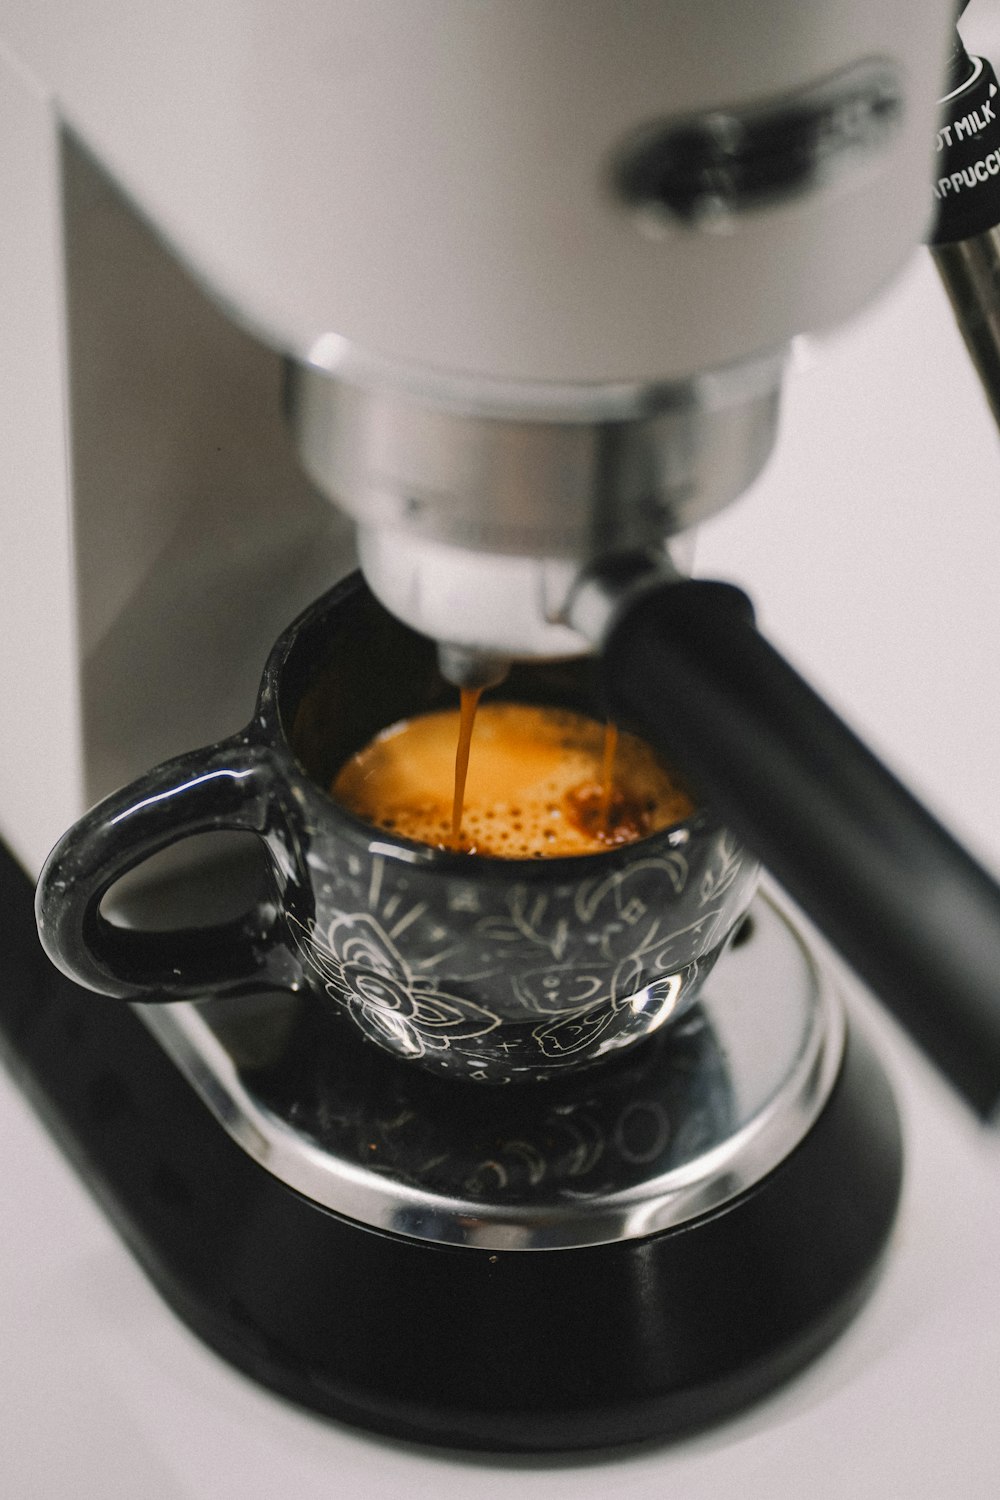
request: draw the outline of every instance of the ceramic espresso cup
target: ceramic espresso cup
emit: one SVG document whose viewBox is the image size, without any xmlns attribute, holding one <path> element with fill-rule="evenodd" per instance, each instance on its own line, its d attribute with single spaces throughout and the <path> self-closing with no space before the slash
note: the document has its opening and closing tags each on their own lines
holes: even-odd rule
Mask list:
<svg viewBox="0 0 1000 1500">
<path fill-rule="evenodd" d="M 751 898 L 758 874 L 755 861 L 707 809 L 639 841 L 590 855 L 544 859 L 493 859 L 421 845 L 365 824 L 334 801 L 327 790 L 338 767 L 386 725 L 455 703 L 455 691 L 438 674 L 434 646 L 383 611 L 356 574 L 315 603 L 281 637 L 267 660 L 253 720 L 232 738 L 166 762 L 93 808 L 54 848 L 39 881 L 36 905 L 41 941 L 56 964 L 83 986 L 129 1001 L 169 1001 L 292 988 L 347 1014 L 371 1043 L 446 1077 L 492 1082 L 545 1078 L 604 1058 L 670 1023 L 690 1006 Z M 119 877 L 164 847 L 209 830 L 252 830 L 266 851 L 271 897 L 224 926 L 159 932 L 118 927 L 101 912 L 101 900 Z M 593 664 L 580 661 L 515 667 L 498 695 L 603 716 Z"/>
</svg>

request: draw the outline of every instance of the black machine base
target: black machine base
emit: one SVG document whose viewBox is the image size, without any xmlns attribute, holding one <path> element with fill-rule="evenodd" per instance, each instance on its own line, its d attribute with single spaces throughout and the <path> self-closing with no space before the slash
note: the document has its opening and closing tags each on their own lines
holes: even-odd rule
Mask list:
<svg viewBox="0 0 1000 1500">
<path fill-rule="evenodd" d="M 29 881 L 0 849 L 0 894 L 7 917 L 7 968 L 0 995 L 0 1041 L 9 1067 L 166 1301 L 209 1346 L 261 1383 L 316 1411 L 393 1436 L 463 1448 L 530 1452 L 594 1448 L 668 1435 L 707 1424 L 775 1387 L 823 1348 L 847 1322 L 870 1286 L 893 1221 L 901 1179 L 901 1144 L 896 1110 L 881 1068 L 861 1038 L 851 1034 L 841 1072 L 828 1104 L 798 1148 L 752 1189 L 715 1212 L 649 1238 L 557 1251 L 505 1251 L 430 1244 L 370 1229 L 319 1206 L 258 1166 L 227 1136 L 131 1009 L 81 991 L 49 967 L 36 941 Z"/>
</svg>

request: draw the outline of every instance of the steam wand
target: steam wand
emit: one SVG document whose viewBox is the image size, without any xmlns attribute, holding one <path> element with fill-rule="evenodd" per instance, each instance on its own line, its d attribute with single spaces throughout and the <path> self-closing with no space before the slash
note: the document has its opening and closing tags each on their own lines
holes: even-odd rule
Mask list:
<svg viewBox="0 0 1000 1500">
<path fill-rule="evenodd" d="M 713 807 L 754 852 L 980 1116 L 996 1118 L 1000 1104 L 1000 887 L 904 788 L 756 629 L 751 601 L 738 589 L 725 583 L 641 577 L 637 587 L 606 579 L 583 587 L 571 611 L 578 626 L 601 635 L 608 710 L 671 757 L 699 795 Z"/>
</svg>

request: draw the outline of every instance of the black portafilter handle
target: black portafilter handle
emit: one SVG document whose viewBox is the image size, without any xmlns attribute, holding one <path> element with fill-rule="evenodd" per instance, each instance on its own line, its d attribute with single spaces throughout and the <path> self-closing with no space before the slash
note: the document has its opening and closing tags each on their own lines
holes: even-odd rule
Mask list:
<svg viewBox="0 0 1000 1500">
<path fill-rule="evenodd" d="M 730 825 L 981 1117 L 993 1116 L 1000 1101 L 1000 887 L 896 779 L 756 629 L 751 603 L 737 587 L 715 582 L 687 580 L 657 584 L 617 614 L 603 649 L 605 685 L 611 711 L 672 759 L 698 794 Z"/>
</svg>

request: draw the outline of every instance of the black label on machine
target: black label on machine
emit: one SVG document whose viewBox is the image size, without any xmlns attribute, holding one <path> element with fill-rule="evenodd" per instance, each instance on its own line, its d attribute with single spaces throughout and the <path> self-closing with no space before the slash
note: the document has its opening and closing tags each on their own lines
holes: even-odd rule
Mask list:
<svg viewBox="0 0 1000 1500">
<path fill-rule="evenodd" d="M 938 216 L 928 242 L 933 246 L 948 244 L 980 235 L 1000 223 L 1000 90 L 992 67 L 985 59 L 974 58 L 972 76 L 942 101 L 942 118 L 938 132 L 934 190 Z"/>
</svg>

